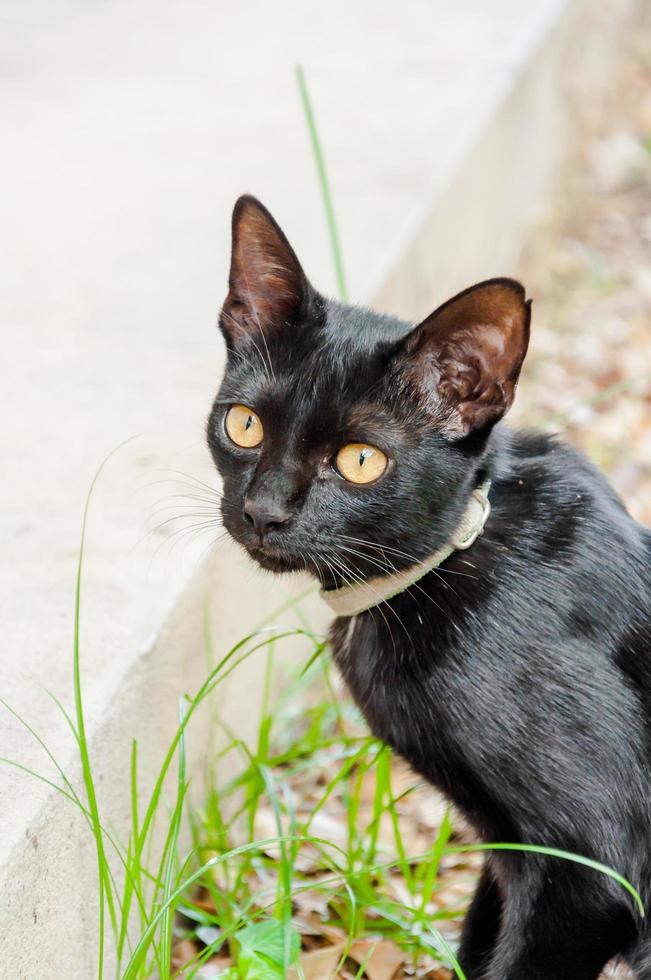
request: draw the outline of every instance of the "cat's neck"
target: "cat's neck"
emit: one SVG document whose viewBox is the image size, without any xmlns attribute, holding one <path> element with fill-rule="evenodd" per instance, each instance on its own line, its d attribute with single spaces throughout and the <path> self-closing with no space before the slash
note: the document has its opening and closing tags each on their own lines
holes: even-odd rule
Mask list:
<svg viewBox="0 0 651 980">
<path fill-rule="evenodd" d="M 377 556 L 386 560 L 384 572 L 376 559 L 373 566 L 364 570 L 356 570 L 350 576 L 334 562 L 320 570 L 319 582 L 323 594 L 358 587 L 365 592 L 365 586 L 378 587 L 376 580 L 405 574 L 407 580 L 414 571 L 418 580 L 427 570 L 418 575 L 419 566 L 436 567 L 457 549 L 449 545 L 470 535 L 474 530 L 481 531 L 489 518 L 484 499 L 496 474 L 506 474 L 510 469 L 511 444 L 516 435 L 500 424 L 493 431 L 487 444 L 472 466 L 472 453 L 469 448 L 469 464 L 466 478 L 451 497 L 447 507 L 447 520 L 444 528 L 440 529 L 432 522 L 431 533 L 421 532 L 417 540 L 397 541 L 385 549 L 378 545 Z M 388 582 L 387 587 L 393 595 L 402 590 L 397 582 L 394 591 Z M 432 472 L 432 480 L 436 481 L 436 473 Z M 380 587 L 378 593 L 386 591 Z"/>
<path fill-rule="evenodd" d="M 471 548 L 483 531 L 490 514 L 491 508 L 489 498 L 491 480 L 485 477 L 479 486 L 472 490 L 459 522 L 445 543 L 419 561 L 400 570 L 388 571 L 365 580 L 347 582 L 333 589 L 322 589 L 320 595 L 337 616 L 354 616 L 371 609 L 402 593 L 418 583 L 421 578 L 440 567 L 443 562 L 456 552 L 466 551 Z"/>
</svg>

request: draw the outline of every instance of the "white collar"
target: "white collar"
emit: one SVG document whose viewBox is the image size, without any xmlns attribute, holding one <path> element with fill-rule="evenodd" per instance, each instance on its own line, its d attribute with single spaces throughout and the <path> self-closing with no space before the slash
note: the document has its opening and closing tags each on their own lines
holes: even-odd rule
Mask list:
<svg viewBox="0 0 651 980">
<path fill-rule="evenodd" d="M 488 497 L 491 481 L 487 479 L 481 486 L 473 491 L 459 525 L 449 541 L 419 563 L 385 576 L 380 576 L 358 583 L 347 584 L 337 589 L 320 591 L 320 596 L 338 617 L 350 617 L 370 609 L 406 590 L 430 571 L 437 567 L 455 551 L 468 549 L 482 533 L 491 509 Z"/>
</svg>

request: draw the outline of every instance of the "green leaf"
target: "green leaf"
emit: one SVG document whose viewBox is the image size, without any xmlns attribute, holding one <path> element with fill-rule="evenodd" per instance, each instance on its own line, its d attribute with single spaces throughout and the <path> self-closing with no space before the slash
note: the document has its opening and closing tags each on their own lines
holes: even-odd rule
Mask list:
<svg viewBox="0 0 651 980">
<path fill-rule="evenodd" d="M 284 938 L 285 928 L 282 923 L 275 919 L 267 919 L 248 926 L 238 932 L 235 937 L 239 946 L 237 964 L 242 980 L 283 980 L 285 975 L 284 960 Z M 291 963 L 297 959 L 300 948 L 300 940 L 298 934 L 292 930 L 290 941 Z"/>
</svg>

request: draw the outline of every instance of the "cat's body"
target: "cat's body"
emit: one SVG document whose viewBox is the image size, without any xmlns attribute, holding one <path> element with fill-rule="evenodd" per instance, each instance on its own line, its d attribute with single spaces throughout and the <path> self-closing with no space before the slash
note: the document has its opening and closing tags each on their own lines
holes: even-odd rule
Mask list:
<svg viewBox="0 0 651 980">
<path fill-rule="evenodd" d="M 632 522 L 603 478 L 571 449 L 541 436 L 506 435 L 491 467 L 491 517 L 482 536 L 468 552 L 458 552 L 411 589 L 350 620 L 338 619 L 332 632 L 335 660 L 375 735 L 387 742 L 460 807 L 484 841 L 542 844 L 587 856 L 613 867 L 643 890 L 646 903 L 651 895 L 651 533 Z M 504 958 L 485 975 L 493 980 L 594 979 L 605 962 L 633 942 L 639 925 L 620 886 L 598 874 L 553 859 L 495 852 L 486 871 L 512 893 L 514 942 L 505 942 Z M 469 978 L 483 977 L 482 943 L 469 934 L 461 961 Z M 522 934 L 535 925 L 539 939 L 530 955 L 520 949 Z M 492 917 L 490 897 L 482 913 L 484 924 Z"/>
<path fill-rule="evenodd" d="M 405 591 L 357 615 L 336 620 L 332 632 L 334 658 L 372 730 L 458 805 L 485 841 L 536 844 L 584 855 L 618 870 L 651 902 L 651 533 L 633 521 L 601 475 L 578 454 L 547 436 L 512 434 L 497 423 L 510 404 L 528 339 L 529 312 L 520 286 L 508 280 L 494 280 L 458 296 L 418 327 L 324 300 L 308 284 L 282 233 L 256 201 L 245 199 L 236 206 L 230 288 L 221 323 L 229 349 L 229 363 L 208 427 L 210 447 L 224 479 L 223 518 L 232 535 L 263 565 L 274 570 L 311 569 L 329 590 L 415 565 L 450 539 L 474 488 L 490 476 L 491 515 L 481 536 L 468 551 L 458 551 Z M 651 978 L 651 936 L 627 892 L 608 876 L 561 859 L 521 853 L 493 852 L 465 925 L 460 960 L 469 980 L 595 980 L 611 956 L 625 954 L 643 980 Z M 337 451 L 343 446 L 385 463 L 373 480 L 343 478 L 349 464 Z"/>
</svg>

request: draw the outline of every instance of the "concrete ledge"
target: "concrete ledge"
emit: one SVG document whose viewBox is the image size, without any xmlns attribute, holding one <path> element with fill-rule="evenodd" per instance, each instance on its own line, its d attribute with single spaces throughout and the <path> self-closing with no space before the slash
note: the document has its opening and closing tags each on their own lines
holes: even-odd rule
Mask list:
<svg viewBox="0 0 651 980">
<path fill-rule="evenodd" d="M 566 98 L 567 50 L 597 50 L 611 58 L 628 3 L 610 0 L 598 10 L 586 0 L 544 0 L 528 10 L 515 0 L 422 3 L 412 0 L 404 6 L 336 3 L 299 21 L 293 4 L 270 8 L 259 2 L 224 15 L 217 5 L 144 2 L 135 9 L 125 0 L 95 8 L 69 0 L 57 6 L 10 3 L 4 12 L 11 67 L 0 110 L 15 139 L 0 163 L 4 186 L 13 190 L 4 220 L 3 285 L 3 392 L 14 413 L 5 437 L 0 506 L 8 531 L 0 582 L 4 613 L 0 692 L 39 730 L 66 768 L 74 764 L 74 745 L 43 687 L 70 705 L 74 565 L 84 496 L 97 462 L 109 448 L 135 433 L 143 433 L 111 459 L 99 484 L 90 522 L 82 612 L 83 679 L 93 759 L 112 824 L 120 831 L 128 817 L 126 766 L 132 737 L 138 737 L 144 774 L 154 772 L 176 724 L 178 694 L 196 690 L 204 677 L 203 610 L 207 599 L 218 650 L 225 651 L 282 598 L 284 585 L 254 572 L 227 542 L 197 568 L 210 534 L 173 550 L 175 523 L 147 533 L 183 507 L 151 516 L 162 496 L 185 492 L 170 469 L 215 482 L 203 448 L 202 426 L 221 367 L 221 348 L 212 328 L 226 279 L 228 214 L 237 193 L 254 189 L 276 212 L 318 286 L 333 289 L 327 239 L 291 69 L 298 58 L 306 64 L 335 189 L 352 295 L 414 319 L 472 280 L 509 271 L 530 217 L 545 201 L 570 118 L 607 78 L 603 61 L 572 57 L 574 98 Z M 96 877 L 92 840 L 68 803 L 22 773 L 0 769 L 1 799 L 13 801 L 0 812 L 0 974 L 35 980 L 48 976 L 93 979 L 96 960 Z M 244 729 L 255 724 L 260 665 L 252 662 L 219 691 L 219 707 Z M 49 775 L 43 754 L 8 715 L 0 720 L 4 755 Z M 199 722 L 189 740 L 197 775 L 206 757 L 206 732 Z M 310 612 L 318 626 L 324 611 Z"/>
<path fill-rule="evenodd" d="M 457 291 L 481 279 L 514 273 L 524 233 L 546 207 L 570 144 L 575 116 L 597 121 L 600 115 L 631 6 L 630 0 L 615 0 L 597 5 L 585 0 L 537 7 L 538 16 L 510 76 L 499 90 L 491 92 L 483 109 L 469 120 L 452 120 L 450 125 L 463 129 L 463 146 L 454 154 L 444 154 L 428 197 L 409 215 L 395 251 L 385 253 L 385 265 L 378 279 L 370 284 L 375 306 L 417 320 Z"/>
</svg>

